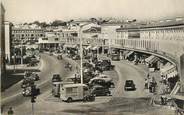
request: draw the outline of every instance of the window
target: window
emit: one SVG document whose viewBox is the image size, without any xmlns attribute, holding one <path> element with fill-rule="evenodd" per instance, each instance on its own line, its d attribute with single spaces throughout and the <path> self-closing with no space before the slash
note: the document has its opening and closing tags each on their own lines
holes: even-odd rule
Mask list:
<svg viewBox="0 0 184 115">
<path fill-rule="evenodd" d="M 72 87 L 74 88 L 67 88 L 66 93 L 76 93 L 77 91 L 77 87 Z"/>
<path fill-rule="evenodd" d="M 58 41 L 60 39 L 56 38 L 55 37 L 55 41 Z"/>
<path fill-rule="evenodd" d="M 42 40 L 48 40 L 48 38 L 42 38 Z"/>
</svg>

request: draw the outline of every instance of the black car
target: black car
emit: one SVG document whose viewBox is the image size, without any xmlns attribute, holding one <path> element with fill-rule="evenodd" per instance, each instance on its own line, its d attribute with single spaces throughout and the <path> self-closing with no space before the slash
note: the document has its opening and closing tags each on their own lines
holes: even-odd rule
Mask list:
<svg viewBox="0 0 184 115">
<path fill-rule="evenodd" d="M 62 80 L 59 74 L 54 74 L 52 78 L 52 82 L 61 82 Z"/>
<path fill-rule="evenodd" d="M 114 88 L 115 86 L 115 84 L 111 81 L 106 81 L 102 79 L 95 79 L 93 80 L 88 83 L 89 87 L 94 87 L 92 86 L 98 85 L 108 88 Z"/>
<path fill-rule="evenodd" d="M 62 55 L 61 54 L 57 56 L 58 61 L 59 60 L 62 60 Z"/>
<path fill-rule="evenodd" d="M 125 91 L 132 90 L 136 90 L 135 85 L 133 81 L 134 80 L 126 80 L 124 88 Z"/>
<path fill-rule="evenodd" d="M 93 86 L 93 88 L 91 90 L 91 94 L 95 96 L 108 96 L 112 93 L 108 90 L 110 89 L 99 85 L 95 85 L 97 86 Z"/>
<path fill-rule="evenodd" d="M 34 85 L 34 82 L 31 78 L 27 77 L 29 78 L 24 78 L 21 85 L 21 89 L 22 88 L 30 87 L 33 83 Z"/>
</svg>

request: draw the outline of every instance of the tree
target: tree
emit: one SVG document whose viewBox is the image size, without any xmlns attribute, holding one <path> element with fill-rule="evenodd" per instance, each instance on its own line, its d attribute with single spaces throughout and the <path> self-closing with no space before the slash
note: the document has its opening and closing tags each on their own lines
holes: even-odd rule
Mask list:
<svg viewBox="0 0 184 115">
<path fill-rule="evenodd" d="M 40 25 L 40 22 L 38 21 L 34 21 L 32 24 Z"/>
<path fill-rule="evenodd" d="M 50 25 L 45 22 L 41 22 L 39 26 L 40 26 L 44 28 L 48 26 L 48 25 Z"/>
<path fill-rule="evenodd" d="M 95 18 L 90 18 L 90 21 L 95 22 L 97 22 L 97 19 Z"/>
<path fill-rule="evenodd" d="M 67 23 L 60 20 L 56 20 L 52 22 L 51 25 L 52 26 L 66 26 L 67 24 Z"/>
</svg>

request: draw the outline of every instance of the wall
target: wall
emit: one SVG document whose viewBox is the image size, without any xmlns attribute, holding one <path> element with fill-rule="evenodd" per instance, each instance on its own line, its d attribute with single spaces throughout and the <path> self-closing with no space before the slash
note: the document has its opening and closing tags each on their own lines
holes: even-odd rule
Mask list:
<svg viewBox="0 0 184 115">
<path fill-rule="evenodd" d="M 0 7 L 0 56 L 1 60 L 0 58 L 1 71 L 1 75 L 3 75 L 4 74 L 6 69 L 5 68 L 5 33 L 4 22 L 5 14 L 5 10 L 1 2 Z"/>
</svg>

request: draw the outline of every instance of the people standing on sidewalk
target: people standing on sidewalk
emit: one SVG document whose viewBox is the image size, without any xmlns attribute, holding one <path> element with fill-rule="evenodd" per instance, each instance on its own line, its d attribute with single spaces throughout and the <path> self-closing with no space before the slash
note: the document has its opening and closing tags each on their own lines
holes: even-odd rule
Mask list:
<svg viewBox="0 0 184 115">
<path fill-rule="evenodd" d="M 145 78 L 145 89 L 148 89 L 148 79 Z"/>
</svg>

